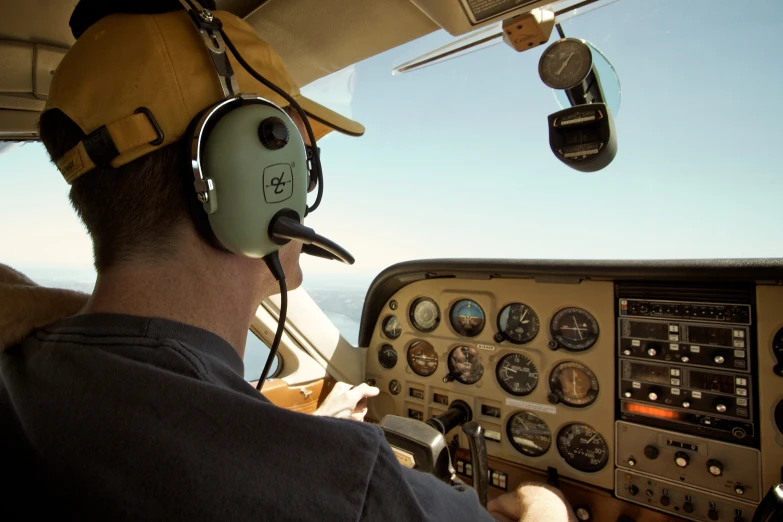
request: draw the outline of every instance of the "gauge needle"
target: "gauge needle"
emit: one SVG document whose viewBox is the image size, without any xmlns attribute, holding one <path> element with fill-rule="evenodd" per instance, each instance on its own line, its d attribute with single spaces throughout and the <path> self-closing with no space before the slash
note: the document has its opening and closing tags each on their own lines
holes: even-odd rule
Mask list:
<svg viewBox="0 0 783 522">
<path fill-rule="evenodd" d="M 569 55 L 558 71 L 555 74 L 559 76 L 562 72 L 567 66 L 570 60 L 574 54 L 574 52 L 573 52 L 569 54 Z"/>
<path fill-rule="evenodd" d="M 590 443 L 594 440 L 597 435 L 598 434 L 594 434 L 585 444 L 589 444 Z"/>
<path fill-rule="evenodd" d="M 572 373 L 572 380 L 574 393 L 575 397 L 577 395 L 576 380 L 576 373 L 574 370 Z"/>
<path fill-rule="evenodd" d="M 581 341 L 583 338 L 583 337 L 581 333 L 581 329 L 580 329 L 575 316 L 572 316 L 574 320 L 575 326 L 576 329 L 579 335 Z"/>
</svg>

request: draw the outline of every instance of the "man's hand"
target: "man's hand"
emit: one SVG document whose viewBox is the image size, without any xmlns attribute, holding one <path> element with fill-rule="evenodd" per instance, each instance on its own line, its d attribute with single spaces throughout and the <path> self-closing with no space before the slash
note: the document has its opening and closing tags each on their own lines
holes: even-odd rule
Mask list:
<svg viewBox="0 0 783 522">
<path fill-rule="evenodd" d="M 367 412 L 367 398 L 379 395 L 379 389 L 363 383 L 355 387 L 345 382 L 338 382 L 319 408 L 314 413 L 314 415 L 327 416 L 338 418 L 351 419 L 362 422 Z"/>
<path fill-rule="evenodd" d="M 499 496 L 488 503 L 487 509 L 492 516 L 500 522 L 577 522 L 571 508 L 559 490 L 545 484 L 528 482 L 523 484 L 515 491 Z"/>
</svg>

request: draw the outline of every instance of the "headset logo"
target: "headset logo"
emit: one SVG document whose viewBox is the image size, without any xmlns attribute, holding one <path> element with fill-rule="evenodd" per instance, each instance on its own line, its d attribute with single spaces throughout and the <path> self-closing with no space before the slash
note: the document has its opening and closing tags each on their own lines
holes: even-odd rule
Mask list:
<svg viewBox="0 0 783 522">
<path fill-rule="evenodd" d="M 263 177 L 264 189 L 264 195 L 266 203 L 278 203 L 289 199 L 293 193 L 293 173 L 290 164 L 278 164 L 267 167 L 264 171 Z"/>
</svg>

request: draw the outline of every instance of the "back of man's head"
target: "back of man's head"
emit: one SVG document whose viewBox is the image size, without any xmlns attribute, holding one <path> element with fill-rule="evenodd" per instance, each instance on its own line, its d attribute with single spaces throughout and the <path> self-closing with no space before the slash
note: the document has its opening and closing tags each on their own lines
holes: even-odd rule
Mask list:
<svg viewBox="0 0 783 522">
<path fill-rule="evenodd" d="M 188 190 L 192 191 L 192 179 L 189 184 L 186 179 L 184 148 L 179 142 L 150 153 L 120 167 L 102 166 L 74 181 L 69 194 L 72 205 L 84 223 L 93 241 L 95 267 L 99 274 L 112 266 L 143 257 L 154 258 L 171 254 L 175 243 L 175 236 L 188 219 Z M 55 109 L 44 113 L 40 120 L 41 139 L 52 158 L 59 158 L 85 138 L 85 133 L 63 112 Z"/>
<path fill-rule="evenodd" d="M 77 41 L 58 66 L 40 124 L 41 139 L 66 181 L 72 184 L 70 199 L 93 239 L 95 266 L 100 273 L 117 264 L 141 258 L 157 259 L 174 253 L 184 232 L 195 229 L 207 244 L 222 250 L 210 227 L 210 220 L 196 196 L 189 149 L 182 140 L 198 115 L 230 96 L 222 86 L 203 39 L 178 0 L 138 0 L 132 3 L 83 0 L 77 5 L 70 22 Z M 335 129 L 351 135 L 361 135 L 365 128 L 302 96 L 280 57 L 246 22 L 230 13 L 218 11 L 222 33 L 228 35 L 252 72 L 240 65 L 232 53 L 227 54 L 239 92 L 255 94 L 287 110 L 292 99 L 309 115 L 315 140 Z M 201 1 L 202 6 L 214 9 L 214 1 Z M 277 90 L 270 89 L 266 83 L 274 84 Z"/>
<path fill-rule="evenodd" d="M 187 223 L 189 211 L 201 231 L 208 227 L 206 215 L 198 210 L 192 194 L 192 175 L 187 169 L 185 147 L 178 142 L 152 152 L 129 163 L 115 168 L 109 165 L 96 167 L 94 171 L 74 181 L 69 195 L 72 205 L 84 223 L 93 241 L 95 268 L 100 273 L 114 265 L 144 257 L 155 258 L 172 254 L 177 232 Z M 81 37 L 87 29 L 107 16 L 120 13 L 135 14 L 151 14 L 182 10 L 179 0 L 144 0 L 126 1 L 80 0 L 69 21 L 75 39 Z M 59 159 L 86 137 L 86 133 L 68 116 L 58 108 L 43 113 L 40 120 L 40 133 L 42 141 L 54 162 Z M 209 9 L 215 9 L 214 0 L 203 0 L 200 4 Z"/>
</svg>

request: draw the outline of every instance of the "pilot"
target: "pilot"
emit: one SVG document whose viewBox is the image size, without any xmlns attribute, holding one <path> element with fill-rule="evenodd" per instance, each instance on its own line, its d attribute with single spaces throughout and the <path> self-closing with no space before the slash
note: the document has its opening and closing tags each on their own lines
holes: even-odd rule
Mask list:
<svg viewBox="0 0 783 522">
<path fill-rule="evenodd" d="M 164 142 L 117 156 L 110 166 L 98 166 L 72 182 L 70 200 L 92 238 L 97 279 L 93 293 L 77 313 L 36 330 L 0 355 L 0 444 L 4 476 L 0 520 L 39 520 L 50 517 L 84 520 L 306 520 L 343 521 L 486 520 L 569 521 L 569 509 L 557 490 L 529 484 L 492 502 L 487 513 L 471 489 L 446 485 L 430 475 L 400 467 L 379 428 L 362 422 L 368 397 L 378 394 L 378 388 L 339 384 L 314 416 L 275 407 L 243 379 L 243 357 L 248 329 L 259 303 L 279 290 L 265 262 L 218 249 L 208 238 L 202 205 L 194 205 L 192 173 L 188 175 L 182 138 L 192 117 L 221 98 L 217 75 L 190 19 L 177 1 L 125 3 L 81 0 L 69 21 L 77 41 L 58 68 L 40 124 L 41 139 L 54 162 L 86 140 L 91 151 L 112 147 L 100 127 L 122 119 L 139 107 L 148 107 L 166 130 Z M 319 138 L 332 129 L 361 135 L 361 126 L 302 98 L 279 57 L 246 23 L 229 13 L 217 12 L 244 57 L 265 77 L 308 105 Z M 300 243 L 290 242 L 279 253 L 291 289 L 301 284 Z M 241 89 L 280 102 L 280 98 L 233 63 Z M 89 159 L 77 152 L 60 171 L 82 168 Z M 303 121 L 289 111 L 303 133 Z"/>
</svg>

